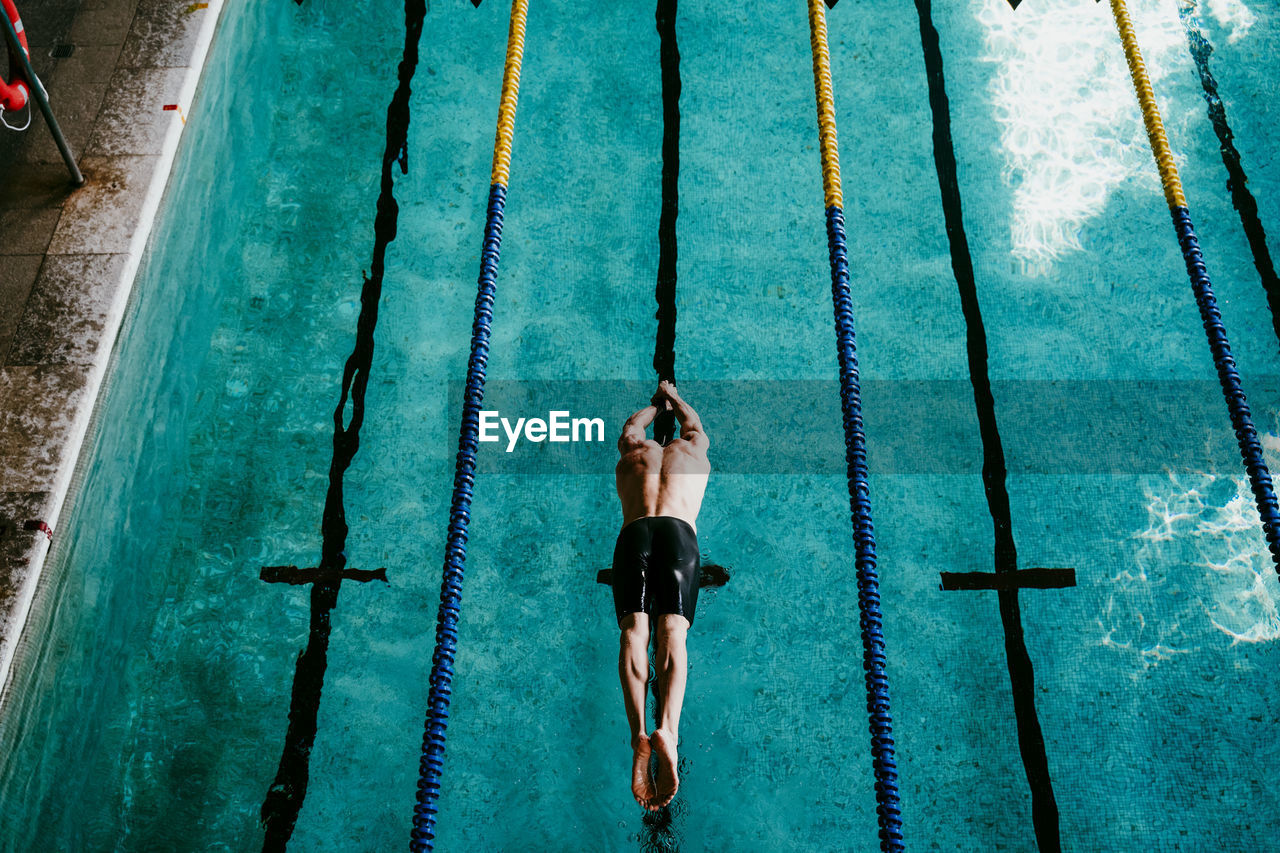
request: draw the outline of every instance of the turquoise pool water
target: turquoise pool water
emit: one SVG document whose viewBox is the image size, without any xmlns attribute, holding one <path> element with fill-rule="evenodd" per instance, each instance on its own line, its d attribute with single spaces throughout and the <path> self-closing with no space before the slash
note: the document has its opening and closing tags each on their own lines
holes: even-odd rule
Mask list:
<svg viewBox="0 0 1280 853">
<path fill-rule="evenodd" d="M 258 814 L 281 759 L 296 657 L 308 640 L 308 589 L 258 580 L 262 565 L 315 566 L 341 370 L 353 344 L 362 269 L 368 269 L 386 113 L 403 40 L 401 6 L 250 0 L 227 8 L 159 221 L 71 516 L 60 532 L 0 726 L 0 850 L 253 850 L 263 846 Z M 1020 566 L 1074 567 L 1077 586 L 1019 594 L 1064 850 L 1265 850 L 1280 831 L 1276 587 L 1192 300 L 1105 4 L 987 0 L 936 7 L 965 220 L 985 323 Z M 681 749 L 687 761 L 673 827 L 682 850 L 876 850 L 846 481 L 828 451 L 840 421 L 804 4 L 682 5 L 677 20 L 682 63 L 677 372 L 717 444 L 699 531 L 705 556 L 732 569 L 730 585 L 702 597 L 694 633 Z M 974 851 L 1036 849 L 995 592 L 940 591 L 939 571 L 991 571 L 992 540 L 960 310 L 939 197 L 917 11 L 910 3 L 841 3 L 829 17 L 860 349 L 907 848 Z M 335 610 L 309 784 L 290 850 L 398 850 L 407 843 L 426 699 L 456 432 L 457 384 L 464 373 L 509 7 L 432 4 L 413 87 L 408 176 L 396 176 L 400 234 L 390 250 L 360 451 L 345 480 L 351 566 L 387 569 L 388 583 L 345 583 Z M 593 578 L 608 561 L 619 521 L 608 448 L 574 446 L 556 459 L 484 445 L 476 491 L 437 850 L 636 850 L 644 827 L 630 798 L 610 596 Z M 663 123 L 653 6 L 535 3 L 531 9 L 489 373 L 495 389 L 557 388 L 614 432 L 651 379 Z M 1174 2 L 1136 2 L 1133 11 L 1231 337 L 1268 451 L 1277 446 L 1277 343 Z M 1274 159 L 1280 15 L 1266 4 L 1223 1 L 1197 14 L 1263 225 L 1280 232 L 1280 163 Z"/>
</svg>

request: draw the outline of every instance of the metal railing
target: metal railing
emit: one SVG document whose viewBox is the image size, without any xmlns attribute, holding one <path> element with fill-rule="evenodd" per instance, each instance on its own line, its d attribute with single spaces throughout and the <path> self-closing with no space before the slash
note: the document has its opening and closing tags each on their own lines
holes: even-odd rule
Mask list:
<svg viewBox="0 0 1280 853">
<path fill-rule="evenodd" d="M 37 77 L 26 51 L 21 47 L 16 30 L 6 14 L 0 11 L 0 19 L 3 23 L 4 35 L 11 59 L 16 60 L 26 80 L 30 83 L 31 95 L 39 108 L 76 186 L 84 185 L 85 180 L 52 112 L 44 86 Z"/>
</svg>

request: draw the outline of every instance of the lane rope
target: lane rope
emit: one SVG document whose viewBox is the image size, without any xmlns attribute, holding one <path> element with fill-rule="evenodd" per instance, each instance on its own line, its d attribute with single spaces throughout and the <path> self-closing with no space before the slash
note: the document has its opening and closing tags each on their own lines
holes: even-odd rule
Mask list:
<svg viewBox="0 0 1280 853">
<path fill-rule="evenodd" d="M 529 0 L 513 0 L 495 142 L 486 221 L 457 456 L 431 674 L 428 706 L 409 849 L 415 853 L 433 850 L 458 632 L 458 625 L 478 442 L 479 412 L 482 405 L 501 240 Z"/>
<path fill-rule="evenodd" d="M 1194 228 L 1178 173 L 1128 11 L 1124 0 L 1109 0 L 1139 103 L 1152 152 L 1156 161 L 1165 197 L 1210 347 L 1220 383 L 1228 408 L 1241 455 L 1263 525 L 1265 537 L 1276 569 L 1280 573 L 1280 511 L 1270 475 L 1256 431 Z"/>
<path fill-rule="evenodd" d="M 869 723 L 881 851 L 896 853 L 904 850 L 885 646 L 882 627 L 874 526 L 872 517 L 852 305 L 843 210 L 834 103 L 823 0 L 808 0 L 808 8 L 831 274 L 833 305 L 840 370 L 842 408 L 849 492 L 856 551 L 857 583 Z"/>
</svg>

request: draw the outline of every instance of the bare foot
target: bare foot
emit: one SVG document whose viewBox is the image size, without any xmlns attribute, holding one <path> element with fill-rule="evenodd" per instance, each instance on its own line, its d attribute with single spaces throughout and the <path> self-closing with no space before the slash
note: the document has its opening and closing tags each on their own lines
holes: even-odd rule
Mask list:
<svg viewBox="0 0 1280 853">
<path fill-rule="evenodd" d="M 651 752 L 650 741 L 647 736 L 640 734 L 633 741 L 633 749 L 632 790 L 637 803 L 646 809 L 650 808 L 650 803 L 655 795 L 654 787 L 650 773 L 650 762 Z"/>
<path fill-rule="evenodd" d="M 649 737 L 657 760 L 656 785 L 655 797 L 651 802 L 650 809 L 655 811 L 669 804 L 677 792 L 679 785 L 677 762 L 676 737 L 663 729 L 656 729 Z"/>
</svg>

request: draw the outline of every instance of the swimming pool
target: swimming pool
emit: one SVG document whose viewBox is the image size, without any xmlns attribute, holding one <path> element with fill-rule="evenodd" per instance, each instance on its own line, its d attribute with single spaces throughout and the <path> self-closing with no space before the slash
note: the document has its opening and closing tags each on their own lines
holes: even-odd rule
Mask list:
<svg viewBox="0 0 1280 853">
<path fill-rule="evenodd" d="M 55 548 L 0 725 L 0 850 L 246 850 L 263 846 L 259 814 L 281 763 L 291 700 L 319 702 L 308 779 L 290 850 L 402 850 L 407 839 L 426 701 L 461 381 L 465 366 L 508 7 L 434 4 L 427 15 L 411 104 L 407 175 L 396 174 L 399 232 L 389 251 L 359 452 L 344 480 L 350 566 L 386 570 L 387 581 L 345 582 L 332 612 L 323 684 L 295 684 L 295 659 L 308 643 L 312 587 L 261 581 L 261 566 L 316 566 L 339 386 L 359 315 L 360 271 L 368 269 L 388 106 L 403 42 L 401 6 L 253 0 L 226 10 L 147 261 L 71 518 Z M 959 190 L 984 324 L 1020 567 L 1073 567 L 1077 585 L 1017 595 L 1064 850 L 1260 850 L 1280 831 L 1275 785 L 1277 592 L 1107 8 L 1090 3 L 992 1 L 935 7 Z M 681 73 L 676 372 L 717 444 L 699 531 L 707 557 L 732 569 L 730 584 L 704 597 L 693 633 L 674 836 L 688 850 L 876 850 L 846 486 L 843 471 L 808 37 L 802 4 L 750 8 L 681 5 L 677 19 Z M 996 592 L 939 590 L 939 572 L 992 571 L 993 525 L 980 478 L 983 451 L 939 185 L 920 16 L 927 5 L 841 3 L 829 17 L 906 840 L 910 849 L 1034 850 L 1036 838 Z M 619 520 L 608 444 L 481 450 L 437 849 L 628 850 L 645 831 L 629 793 L 610 598 L 594 574 L 607 564 Z M 664 120 L 653 6 L 534 4 L 531 8 L 489 371 L 493 407 L 533 416 L 559 404 L 617 427 L 651 382 Z M 1277 340 L 1176 4 L 1152 1 L 1131 7 L 1258 425 L 1275 451 Z M 1280 173 L 1271 145 L 1279 21 L 1273 8 L 1222 2 L 1195 14 L 1263 227 L 1275 234 Z"/>
</svg>

